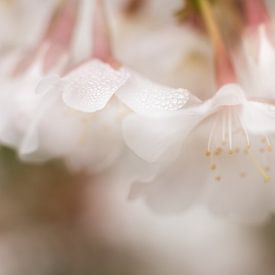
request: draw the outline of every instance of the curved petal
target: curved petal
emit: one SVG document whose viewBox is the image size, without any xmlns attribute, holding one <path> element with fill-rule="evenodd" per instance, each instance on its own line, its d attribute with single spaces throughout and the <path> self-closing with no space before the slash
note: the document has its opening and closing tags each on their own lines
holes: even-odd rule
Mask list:
<svg viewBox="0 0 275 275">
<path fill-rule="evenodd" d="M 275 106 L 273 105 L 257 102 L 249 101 L 248 103 L 244 105 L 241 115 L 241 119 L 248 131 L 254 134 L 258 134 L 267 135 L 271 133 L 275 133 Z"/>
<path fill-rule="evenodd" d="M 180 111 L 175 112 L 171 115 L 156 117 L 147 116 L 134 114 L 130 115 L 124 119 L 122 127 L 123 135 L 125 141 L 128 147 L 140 157 L 149 162 L 154 162 L 160 160 L 165 160 L 174 159 L 179 152 L 179 149 L 184 141 L 185 137 L 190 133 L 207 114 L 208 108 L 209 107 L 202 104 L 197 107 L 184 109 Z"/>
<path fill-rule="evenodd" d="M 50 75 L 48 76 L 43 78 L 38 84 L 36 88 L 36 93 L 39 94 L 43 95 L 49 92 L 61 79 L 58 75 Z"/>
<path fill-rule="evenodd" d="M 247 101 L 245 97 L 244 92 L 241 87 L 238 84 L 232 83 L 224 85 L 217 92 L 209 101 L 210 103 L 211 101 L 212 108 L 217 108 L 223 106 L 231 106 L 243 104 Z"/>
<path fill-rule="evenodd" d="M 37 160 L 42 161 L 49 157 L 40 156 L 40 154 L 36 154 L 39 149 L 40 144 L 39 135 L 40 129 L 42 122 L 45 117 L 50 117 L 52 107 L 55 103 L 60 98 L 59 94 L 52 93 L 50 94 L 46 94 L 43 98 L 41 103 L 37 107 L 36 111 L 36 115 L 28 126 L 24 136 L 20 144 L 19 149 L 19 154 L 21 159 L 28 160 Z M 51 120 L 51 124 L 54 120 Z"/>
<path fill-rule="evenodd" d="M 19 79 L 21 80 L 16 80 L 12 83 L 2 84 L 1 87 L 2 89 L 0 97 L 0 107 L 1 111 L 0 128 L 0 139 L 2 143 L 12 147 L 17 148 L 22 140 L 27 128 L 31 121 L 34 115 L 41 98 L 35 94 L 34 90 L 39 80 L 35 79 Z"/>
<path fill-rule="evenodd" d="M 132 185 L 131 194 L 131 198 L 143 197 L 148 205 L 156 212 L 165 213 L 176 213 L 184 210 L 197 200 L 200 196 L 209 173 L 206 160 L 204 153 L 204 147 L 201 141 L 201 133 L 196 132 L 199 134 L 191 134 L 187 139 L 179 153 L 178 158 L 169 165 L 164 167 L 160 166 L 158 174 L 153 180 L 145 182 L 137 182 Z"/>
<path fill-rule="evenodd" d="M 259 65 L 260 67 L 264 67 L 269 66 L 274 64 L 275 60 L 275 50 L 269 40 L 266 27 L 265 25 L 260 25 L 259 30 L 260 49 L 259 50 Z"/>
<path fill-rule="evenodd" d="M 156 115 L 164 113 L 176 111 L 182 109 L 192 96 L 190 92 L 184 89 L 175 89 L 161 85 L 155 83 L 147 79 L 140 76 L 136 73 L 128 69 L 129 73 L 132 74 L 130 78 L 124 86 L 120 88 L 116 94 L 122 102 L 130 108 L 137 113 L 142 114 Z"/>
<path fill-rule="evenodd" d="M 143 116 L 139 116 L 134 114 L 127 117 L 123 122 L 123 136 L 127 146 L 141 158 L 149 162 L 153 162 L 157 161 L 161 157 L 166 157 L 166 153 L 173 155 L 177 152 L 182 143 L 183 132 L 177 120 L 174 120 L 170 118 L 162 119 L 156 119 Z"/>
<path fill-rule="evenodd" d="M 128 72 L 122 68 L 118 70 L 113 69 L 111 66 L 98 60 L 94 60 L 84 64 L 71 72 L 65 77 L 63 78 L 62 83 L 63 100 L 68 106 L 74 109 L 85 112 L 95 112 L 104 108 L 115 92 L 128 80 L 129 76 Z"/>
</svg>

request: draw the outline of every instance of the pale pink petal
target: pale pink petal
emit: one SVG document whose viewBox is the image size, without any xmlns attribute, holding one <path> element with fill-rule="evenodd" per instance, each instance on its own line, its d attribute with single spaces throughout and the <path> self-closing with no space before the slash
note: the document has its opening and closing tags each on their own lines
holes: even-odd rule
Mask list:
<svg viewBox="0 0 275 275">
<path fill-rule="evenodd" d="M 174 159 L 177 155 L 182 144 L 185 140 L 185 138 L 192 130 L 204 117 L 205 110 L 202 108 L 198 110 L 189 108 L 189 110 L 184 110 L 171 116 L 153 117 L 132 114 L 126 118 L 123 123 L 123 133 L 124 139 L 128 147 L 140 157 L 149 162 L 154 162 L 160 159 L 165 160 Z"/>
<path fill-rule="evenodd" d="M 94 60 L 74 70 L 63 79 L 62 84 L 63 100 L 68 106 L 74 109 L 85 112 L 94 112 L 103 109 L 117 90 L 128 80 L 129 74 L 122 68 L 117 70 L 112 68 L 111 66 L 98 60 Z"/>
<path fill-rule="evenodd" d="M 273 105 L 250 101 L 249 103 L 245 104 L 242 110 L 241 117 L 242 122 L 249 132 L 256 134 L 268 135 L 269 134 L 275 133 L 275 106 Z"/>
<path fill-rule="evenodd" d="M 238 84 L 232 83 L 224 85 L 217 91 L 217 93 L 208 101 L 211 102 L 212 108 L 215 108 L 223 106 L 231 106 L 238 105 L 242 104 L 246 102 L 246 98 L 245 97 L 244 92 L 241 87 Z"/>
<path fill-rule="evenodd" d="M 155 83 L 147 79 L 140 76 L 136 73 L 130 70 L 131 77 L 127 82 L 116 94 L 120 99 L 123 102 L 130 108 L 136 112 L 142 114 L 156 115 L 164 113 L 176 111 L 182 109 L 192 96 L 189 91 L 182 89 L 175 89 L 161 85 Z"/>
<path fill-rule="evenodd" d="M 148 180 L 147 182 L 137 182 L 132 185 L 131 194 L 131 198 L 143 197 L 149 206 L 155 211 L 162 213 L 176 213 L 184 210 L 198 200 L 203 189 L 204 185 L 209 173 L 204 153 L 204 148 L 201 142 L 201 137 L 199 133 L 198 135 L 192 135 L 187 139 L 185 141 L 179 153 L 178 158 L 168 166 L 160 168 L 158 175 L 152 180 Z"/>
<path fill-rule="evenodd" d="M 39 82 L 37 87 L 36 88 L 36 93 L 39 94 L 43 95 L 47 93 L 61 80 L 59 76 L 57 75 L 52 75 L 45 77 Z"/>
</svg>

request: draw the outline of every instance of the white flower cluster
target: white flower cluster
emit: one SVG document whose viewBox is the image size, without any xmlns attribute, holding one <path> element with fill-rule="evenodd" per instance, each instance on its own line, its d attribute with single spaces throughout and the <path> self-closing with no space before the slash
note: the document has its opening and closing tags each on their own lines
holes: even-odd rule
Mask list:
<svg viewBox="0 0 275 275">
<path fill-rule="evenodd" d="M 187 50 L 202 39 L 186 29 L 183 35 L 189 35 L 194 43 L 183 44 L 179 46 L 177 38 L 180 31 L 166 31 L 164 37 L 171 35 L 175 42 L 169 44 L 156 36 L 152 42 L 148 39 L 145 45 L 158 53 L 157 57 L 163 60 L 164 74 L 177 75 L 191 68 L 194 73 L 192 78 L 200 91 L 196 94 L 182 88 L 174 88 L 152 81 L 126 65 L 127 57 L 142 49 L 142 45 L 134 49 L 136 43 L 130 42 L 122 45 L 125 50 L 124 63 L 117 62 L 114 58 L 107 55 L 104 24 L 101 18 L 92 24 L 100 26 L 91 38 L 96 42 L 91 57 L 80 63 L 75 62 L 77 58 L 72 54 L 78 51 L 72 46 L 77 45 L 74 34 L 79 35 L 81 28 L 76 28 L 76 8 L 78 1 L 68 0 L 59 15 L 56 25 L 47 32 L 31 57 L 28 58 L 28 66 L 17 65 L 14 74 L 14 64 L 23 58 L 25 54 L 14 55 L 3 61 L 1 66 L 6 69 L 0 80 L 0 140 L 2 144 L 16 149 L 23 160 L 39 162 L 56 158 L 63 158 L 71 169 L 88 171 L 95 177 L 105 174 L 111 174 L 113 180 L 124 181 L 131 185 L 130 198 L 142 197 L 154 210 L 164 212 L 180 212 L 196 202 L 202 202 L 214 211 L 234 217 L 256 220 L 263 220 L 275 211 L 275 156 L 273 150 L 275 127 L 275 99 L 273 70 L 275 63 L 275 49 L 269 40 L 265 25 L 259 25 L 259 50 L 255 57 L 247 47 L 251 46 L 251 37 L 244 37 L 243 55 L 246 59 L 246 67 L 238 70 L 240 81 L 233 81 L 220 86 L 212 96 L 205 96 L 211 94 L 213 85 L 212 75 L 207 73 L 208 66 L 203 70 L 200 65 L 194 68 L 186 58 L 180 65 L 185 68 L 172 72 L 180 56 L 186 55 L 182 49 Z M 147 57 L 144 67 L 156 78 L 154 71 L 160 70 L 155 58 Z M 197 58 L 208 60 L 210 56 L 207 46 L 202 40 Z M 118 35 L 116 42 L 118 49 L 123 40 Z M 143 67 L 137 63 L 137 69 L 141 71 Z M 118 51 L 118 56 L 123 56 L 123 52 Z M 92 14 L 88 19 L 92 21 Z M 150 37 L 150 30 L 146 36 Z"/>
</svg>

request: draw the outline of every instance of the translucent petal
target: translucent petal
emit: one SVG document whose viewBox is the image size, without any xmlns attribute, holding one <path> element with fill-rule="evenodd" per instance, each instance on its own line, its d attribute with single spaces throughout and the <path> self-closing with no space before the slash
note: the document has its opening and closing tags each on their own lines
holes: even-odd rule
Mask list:
<svg viewBox="0 0 275 275">
<path fill-rule="evenodd" d="M 241 116 L 241 119 L 243 123 L 249 132 L 256 134 L 268 135 L 269 134 L 275 133 L 275 107 L 274 105 L 266 104 L 258 102 L 249 101 L 248 103 L 244 105 Z"/>
<path fill-rule="evenodd" d="M 275 51 L 268 37 L 266 26 L 262 25 L 259 28 L 260 43 L 259 58 L 259 66 L 262 67 L 273 65 L 275 61 Z"/>
<path fill-rule="evenodd" d="M 239 85 L 234 83 L 223 85 L 217 92 L 208 102 L 212 102 L 212 108 L 215 108 L 223 106 L 231 106 L 238 105 L 242 104 L 246 102 L 246 99 L 244 93 L 242 89 Z"/>
<path fill-rule="evenodd" d="M 140 76 L 136 73 L 130 70 L 129 71 L 131 76 L 128 82 L 117 92 L 117 96 L 130 108 L 136 112 L 142 114 L 148 114 L 153 115 L 176 111 L 182 109 L 189 100 L 191 96 L 190 92 L 186 90 L 182 89 L 175 89 L 160 85 Z"/>
<path fill-rule="evenodd" d="M 140 157 L 148 162 L 152 162 L 156 161 L 161 157 L 166 158 L 165 152 L 173 155 L 172 151 L 177 154 L 178 150 L 178 147 L 180 147 L 182 143 L 181 139 L 183 131 L 180 126 L 176 124 L 177 121 L 170 119 L 156 119 L 148 117 L 136 115 L 131 115 L 124 120 L 123 125 L 123 135 L 126 143 L 129 147 L 134 152 Z"/>
<path fill-rule="evenodd" d="M 42 94 L 42 95 L 47 93 L 59 82 L 60 78 L 58 75 L 49 75 L 51 76 L 44 77 L 39 83 L 36 89 L 36 93 L 38 94 Z"/>
<path fill-rule="evenodd" d="M 178 158 L 169 165 L 165 167 L 160 167 L 158 175 L 153 180 L 145 182 L 137 182 L 132 185 L 131 194 L 131 198 L 143 197 L 147 203 L 154 211 L 162 213 L 176 213 L 184 210 L 192 204 L 199 198 L 208 175 L 208 170 L 205 161 L 204 149 L 201 143 L 201 135 L 191 135 L 185 142 L 182 148 L 179 152 Z"/>
<path fill-rule="evenodd" d="M 103 109 L 115 92 L 128 80 L 129 76 L 126 70 L 122 68 L 118 70 L 113 69 L 111 66 L 98 60 L 94 60 L 85 64 L 74 70 L 63 79 L 62 84 L 63 100 L 68 106 L 74 109 L 85 112 L 94 112 Z"/>
</svg>

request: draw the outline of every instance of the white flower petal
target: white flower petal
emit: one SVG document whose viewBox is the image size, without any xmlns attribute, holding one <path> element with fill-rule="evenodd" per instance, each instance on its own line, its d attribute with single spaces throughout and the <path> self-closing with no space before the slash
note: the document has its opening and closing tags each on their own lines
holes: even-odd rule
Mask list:
<svg viewBox="0 0 275 275">
<path fill-rule="evenodd" d="M 191 135 L 185 142 L 178 158 L 167 167 L 160 167 L 158 175 L 153 180 L 141 183 L 137 182 L 132 186 L 131 195 L 132 198 L 140 197 L 144 197 L 148 205 L 155 211 L 163 213 L 173 213 L 183 211 L 198 199 L 203 189 L 202 188 L 208 176 L 208 168 L 205 164 L 205 160 L 204 149 L 201 143 L 200 144 L 201 136 L 199 135 Z"/>
<path fill-rule="evenodd" d="M 69 74 L 63 78 L 62 83 L 63 101 L 70 107 L 77 110 L 85 112 L 94 112 L 103 109 L 115 92 L 128 80 L 129 76 L 126 70 L 122 68 L 118 70 L 113 69 L 111 66 L 98 60 L 94 60 L 85 64 L 74 70 Z"/>
<path fill-rule="evenodd" d="M 40 127 L 43 126 L 42 120 L 45 117 L 52 123 L 56 121 L 49 119 L 52 114 L 51 109 L 52 105 L 57 101 L 60 95 L 56 93 L 51 93 L 43 96 L 43 97 L 39 105 L 38 103 L 35 113 L 37 114 L 35 116 L 29 124 L 26 129 L 25 134 L 22 139 L 22 140 L 18 149 L 21 159 L 28 160 L 35 160 L 40 161 L 48 158 L 43 155 L 43 153 L 40 155 L 35 153 L 39 150 L 40 144 L 39 135 Z"/>
<path fill-rule="evenodd" d="M 271 133 L 275 133 L 275 106 L 258 102 L 249 101 L 246 105 L 245 103 L 243 110 L 242 109 L 241 119 L 246 128 L 252 133 L 257 134 L 267 135 Z"/>
<path fill-rule="evenodd" d="M 157 160 L 161 157 L 165 158 L 165 153 L 169 152 L 169 155 L 174 155 L 172 152 L 177 153 L 180 146 L 181 146 L 182 142 L 181 138 L 183 134 L 180 125 L 177 124 L 177 120 L 174 120 L 170 118 L 162 119 L 156 119 L 148 117 L 135 115 L 131 115 L 125 119 L 123 123 L 123 135 L 126 143 L 128 147 L 140 157 L 145 160 L 149 162 L 153 162 Z"/>
<path fill-rule="evenodd" d="M 244 92 L 241 87 L 238 84 L 232 83 L 224 85 L 217 92 L 209 101 L 210 103 L 211 101 L 212 108 L 215 108 L 223 106 L 231 106 L 238 105 L 242 104 L 246 102 L 246 98 L 245 97 Z"/>
<path fill-rule="evenodd" d="M 275 50 L 269 40 L 266 27 L 265 25 L 261 25 L 259 28 L 259 38 L 260 42 L 259 57 L 259 66 L 265 68 L 266 68 L 266 66 L 274 65 L 275 59 Z"/>
<path fill-rule="evenodd" d="M 43 95 L 47 93 L 59 82 L 61 78 L 57 75 L 52 75 L 45 77 L 39 82 L 37 87 L 36 88 L 36 93 L 39 94 Z"/>
<path fill-rule="evenodd" d="M 140 76 L 136 73 L 128 69 L 131 75 L 130 79 L 127 82 L 116 94 L 120 99 L 123 103 L 136 112 L 140 114 L 146 114 L 153 115 L 176 111 L 182 109 L 192 96 L 189 91 L 182 89 L 175 89 L 161 85 L 155 83 L 147 79 Z"/>
</svg>

